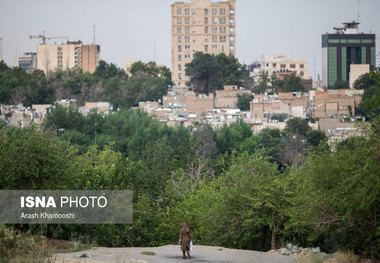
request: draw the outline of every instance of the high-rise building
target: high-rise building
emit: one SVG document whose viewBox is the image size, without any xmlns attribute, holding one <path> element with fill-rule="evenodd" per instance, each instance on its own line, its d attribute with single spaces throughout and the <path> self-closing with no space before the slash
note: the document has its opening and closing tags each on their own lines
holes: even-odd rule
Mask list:
<svg viewBox="0 0 380 263">
<path fill-rule="evenodd" d="M 29 72 L 33 71 L 33 70 L 37 69 L 37 55 L 36 53 L 28 52 L 22 55 L 16 56 L 15 63 L 15 65 L 13 66 L 20 67 Z"/>
<path fill-rule="evenodd" d="M 235 28 L 236 30 L 235 10 L 236 0 L 229 0 L 226 2 L 211 2 L 211 0 L 190 0 L 190 2 L 177 2 L 171 5 L 172 17 L 172 80 L 176 86 L 180 86 L 184 87 L 189 78 L 185 73 L 185 64 L 190 63 L 193 58 L 194 53 L 199 52 L 214 54 L 216 55 L 221 53 L 230 54 L 235 56 L 236 52 L 236 35 Z"/>
<path fill-rule="evenodd" d="M 348 23 L 343 23 L 344 26 L 334 28 L 337 32 L 332 34 L 328 33 L 322 35 L 322 84 L 328 88 L 332 88 L 337 80 L 349 81 L 350 71 L 350 65 L 355 64 L 368 64 L 371 69 L 376 66 L 376 55 L 375 34 L 371 34 L 359 33 L 358 22 L 353 21 Z"/>
<path fill-rule="evenodd" d="M 82 41 L 71 42 L 69 41 L 65 44 L 39 44 L 37 47 L 37 68 L 44 71 L 46 75 L 49 71 L 64 70 L 76 67 L 82 68 L 85 71 L 92 73 L 94 72 L 97 66 L 100 59 L 100 45 L 83 45 Z"/>
</svg>

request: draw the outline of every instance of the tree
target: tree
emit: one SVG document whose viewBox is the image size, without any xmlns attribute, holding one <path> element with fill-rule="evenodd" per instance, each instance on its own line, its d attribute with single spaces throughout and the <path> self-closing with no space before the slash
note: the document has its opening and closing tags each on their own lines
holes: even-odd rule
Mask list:
<svg viewBox="0 0 380 263">
<path fill-rule="evenodd" d="M 265 72 L 263 72 L 260 76 L 259 82 L 258 83 L 254 88 L 255 93 L 262 94 L 263 94 L 268 91 L 269 85 L 268 86 L 269 79 L 268 74 Z"/>
<path fill-rule="evenodd" d="M 242 143 L 248 138 L 252 136 L 252 131 L 249 125 L 248 125 L 241 119 L 228 126 L 227 125 L 223 126 L 220 130 L 216 131 L 215 138 L 216 145 L 219 153 L 223 153 L 227 152 L 230 153 L 234 150 L 239 150 Z"/>
<path fill-rule="evenodd" d="M 240 109 L 242 111 L 249 111 L 250 109 L 250 103 L 253 99 L 253 95 L 251 94 L 243 93 L 245 94 L 240 94 L 238 95 L 238 99 L 236 105 L 236 107 Z"/>
<path fill-rule="evenodd" d="M 292 220 L 299 229 L 303 224 L 313 230 L 309 235 L 309 240 L 312 240 L 327 252 L 339 249 L 349 249 L 361 254 L 370 254 L 373 262 L 380 257 L 380 244 L 378 240 L 379 231 L 378 226 L 379 209 L 380 205 L 379 177 L 380 169 L 379 155 L 380 143 L 379 137 L 380 121 L 378 116 L 372 120 L 371 124 L 363 125 L 366 136 L 365 140 L 355 140 L 352 145 L 343 145 L 333 154 L 329 149 L 314 151 L 310 153 L 304 165 L 298 170 L 293 169 L 291 177 L 296 186 L 295 193 L 296 193 L 295 202 L 291 212 Z"/>
<path fill-rule="evenodd" d="M 306 135 L 306 139 L 308 144 L 311 146 L 318 147 L 321 142 L 327 140 L 327 137 L 324 131 L 320 130 L 309 130 Z"/>
<path fill-rule="evenodd" d="M 194 57 L 191 63 L 186 64 L 186 74 L 190 76 L 190 80 L 189 84 L 193 87 L 194 91 L 198 93 L 204 93 L 208 94 L 209 92 L 213 92 L 217 87 L 217 77 L 218 67 L 217 62 L 215 56 L 207 53 L 198 52 L 194 54 Z"/>
<path fill-rule="evenodd" d="M 349 84 L 347 80 L 341 80 L 337 79 L 334 84 L 333 88 L 331 89 L 349 89 Z"/>
<path fill-rule="evenodd" d="M 249 80 L 249 72 L 245 66 L 240 64 L 237 58 L 232 55 L 227 56 L 225 53 L 221 53 L 216 56 L 216 61 L 218 66 L 217 77 L 217 83 L 218 87 L 223 87 L 226 85 L 236 85 L 240 86 L 243 84 L 243 80 Z"/>
<path fill-rule="evenodd" d="M 292 73 L 292 74 L 286 76 L 284 82 L 283 88 L 283 92 L 302 92 L 306 89 L 305 88 L 304 82 L 301 77 L 297 76 L 296 73 Z"/>
<path fill-rule="evenodd" d="M 375 116 L 376 116 L 380 115 L 380 86 L 373 86 L 367 89 L 366 89 L 363 95 L 362 100 L 359 106 L 358 112 L 367 118 L 370 119 Z"/>
<path fill-rule="evenodd" d="M 1 172 L 0 181 L 0 189 L 14 190 L 18 189 L 22 190 L 63 189 L 69 189 L 73 187 L 75 175 L 72 173 L 73 157 L 74 152 L 67 144 L 60 141 L 52 134 L 47 132 L 42 133 L 34 126 L 26 128 L 5 128 L 0 129 L 0 168 Z"/>
<path fill-rule="evenodd" d="M 364 90 L 368 89 L 373 86 L 380 86 L 380 73 L 376 72 L 369 72 L 371 73 L 366 73 L 361 75 L 358 79 L 356 79 L 353 85 L 353 88 L 359 90 Z"/>
<path fill-rule="evenodd" d="M 194 91 L 198 93 L 205 93 L 207 94 L 218 89 L 223 89 L 223 85 L 237 85 L 241 86 L 243 83 L 248 84 L 250 83 L 249 78 L 249 73 L 245 66 L 240 64 L 236 58 L 231 55 L 227 56 L 223 53 L 216 56 L 206 53 L 198 52 L 194 54 L 194 58 L 191 63 L 186 64 L 186 74 L 190 76 L 190 80 L 189 84 L 193 87 Z"/>
<path fill-rule="evenodd" d="M 305 155 L 306 142 L 307 135 L 311 129 L 307 122 L 303 119 L 299 118 L 293 118 L 289 119 L 283 132 L 285 137 L 285 152 L 283 156 L 283 160 L 286 165 L 299 165 L 302 163 L 303 159 L 302 159 Z"/>
</svg>

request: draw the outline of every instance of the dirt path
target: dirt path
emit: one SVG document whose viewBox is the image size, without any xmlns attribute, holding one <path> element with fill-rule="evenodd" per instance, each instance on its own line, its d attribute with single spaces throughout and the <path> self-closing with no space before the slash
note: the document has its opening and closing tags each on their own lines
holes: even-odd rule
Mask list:
<svg viewBox="0 0 380 263">
<path fill-rule="evenodd" d="M 59 263 L 76 263 L 80 262 L 93 263 L 107 262 L 124 263 L 164 263 L 187 262 L 215 262 L 222 263 L 226 262 L 247 263 L 287 263 L 294 262 L 295 258 L 274 253 L 269 253 L 253 251 L 230 249 L 220 247 L 200 246 L 194 246 L 194 251 L 191 253 L 192 259 L 183 260 L 179 246 L 171 245 L 166 246 L 149 248 L 95 248 L 91 250 L 79 252 L 63 254 L 57 254 L 52 262 Z M 154 252 L 154 255 L 146 255 L 141 253 L 144 252 Z M 81 258 L 78 256 L 85 254 L 90 257 Z"/>
</svg>

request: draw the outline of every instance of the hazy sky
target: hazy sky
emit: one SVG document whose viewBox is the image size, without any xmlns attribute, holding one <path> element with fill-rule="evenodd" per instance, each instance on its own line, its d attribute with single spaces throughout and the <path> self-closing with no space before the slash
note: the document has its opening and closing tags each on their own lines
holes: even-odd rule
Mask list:
<svg viewBox="0 0 380 263">
<path fill-rule="evenodd" d="M 2 48 L 3 58 L 7 64 L 13 65 L 15 55 L 27 52 L 36 52 L 36 46 L 41 39 L 29 39 L 28 35 L 39 35 L 44 29 L 47 36 L 68 36 L 72 41 L 81 40 L 86 44 L 93 43 L 93 25 L 96 25 L 96 43 L 101 45 L 101 58 L 124 68 L 125 59 L 134 59 L 146 62 L 156 59 L 157 63 L 171 66 L 171 10 L 170 6 L 176 0 L 67 0 L 63 1 L 47 0 L 0 0 L 0 36 L 2 40 Z M 309 75 L 313 77 L 321 73 L 321 34 L 327 32 L 334 32 L 333 27 L 357 19 L 358 13 L 358 0 L 237 0 L 236 14 L 237 38 L 236 48 L 239 61 L 246 64 L 259 59 L 263 53 L 268 53 L 291 56 L 299 59 L 306 58 L 309 63 Z M 380 0 L 360 0 L 360 32 L 373 33 L 380 37 Z M 378 37 L 376 45 L 380 46 L 380 41 Z M 314 60 L 316 60 L 316 67 L 314 71 Z M 59 43 L 64 40 L 55 40 Z M 52 39 L 49 43 L 55 43 Z"/>
</svg>

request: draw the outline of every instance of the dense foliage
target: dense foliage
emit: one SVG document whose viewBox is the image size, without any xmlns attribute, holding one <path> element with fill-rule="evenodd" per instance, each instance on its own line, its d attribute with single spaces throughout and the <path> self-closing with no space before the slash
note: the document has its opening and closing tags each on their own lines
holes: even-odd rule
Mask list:
<svg viewBox="0 0 380 263">
<path fill-rule="evenodd" d="M 243 64 L 242 66 L 235 57 L 231 55 L 228 56 L 223 53 L 216 55 L 206 53 L 198 52 L 194 54 L 194 58 L 190 63 L 186 64 L 186 74 L 190 76 L 189 85 L 198 93 L 211 93 L 215 90 L 220 90 L 226 85 L 235 85 L 242 86 L 249 89 L 252 81 L 250 81 L 249 72 Z"/>
<path fill-rule="evenodd" d="M 323 251 L 350 250 L 376 260 L 380 258 L 379 226 L 380 188 L 380 132 L 380 120 L 375 108 L 369 108 L 370 124 L 361 124 L 366 137 L 351 138 L 330 149 L 323 131 L 311 129 L 305 120 L 298 118 L 289 119 L 284 130 L 266 128 L 256 135 L 249 126 L 241 120 L 215 130 L 201 122 L 193 132 L 181 126 L 170 128 L 141 111 L 121 108 L 113 113 L 106 115 L 92 111 L 84 117 L 74 108 L 56 105 L 41 127 L 33 126 L 26 128 L 0 128 L 0 189 L 81 189 L 127 189 L 133 191 L 134 201 L 133 225 L 46 225 L 42 227 L 33 225 L 7 226 L 24 232 L 41 233 L 55 239 L 80 239 L 84 237 L 102 246 L 154 246 L 177 243 L 179 229 L 183 221 L 188 222 L 195 243 L 245 249 L 264 250 L 279 248 L 289 242 L 303 246 L 320 246 Z M 154 64 L 137 63 L 132 69 L 132 77 L 123 80 L 124 73 L 113 66 L 102 63 L 92 77 L 100 78 L 105 83 L 111 80 L 123 82 L 133 79 L 144 79 L 142 87 L 153 78 L 159 78 L 169 72 L 158 70 Z M 0 245 L 0 258 L 10 256 Z M 376 95 L 363 98 L 370 103 Z M 1 83 L 8 82 L 6 77 Z"/>
<path fill-rule="evenodd" d="M 130 107 L 136 105 L 139 101 L 156 100 L 161 99 L 164 94 L 166 94 L 168 87 L 172 84 L 170 70 L 167 68 L 158 66 L 153 62 L 146 63 L 137 62 L 132 65 L 131 76 L 126 75 L 123 69 L 119 69 L 113 63 L 109 64 L 104 61 L 100 61 L 98 66 L 93 74 L 88 73 L 76 68 L 65 71 L 50 72 L 46 78 L 44 72 L 37 70 L 32 73 L 28 73 L 20 68 L 10 68 L 2 61 L 0 61 L 0 103 L 5 104 L 16 104 L 23 103 L 25 107 L 34 104 L 53 104 L 56 100 L 67 99 L 76 99 L 79 106 L 86 102 L 95 101 L 107 101 L 111 103 L 115 109 L 122 107 Z"/>
</svg>

